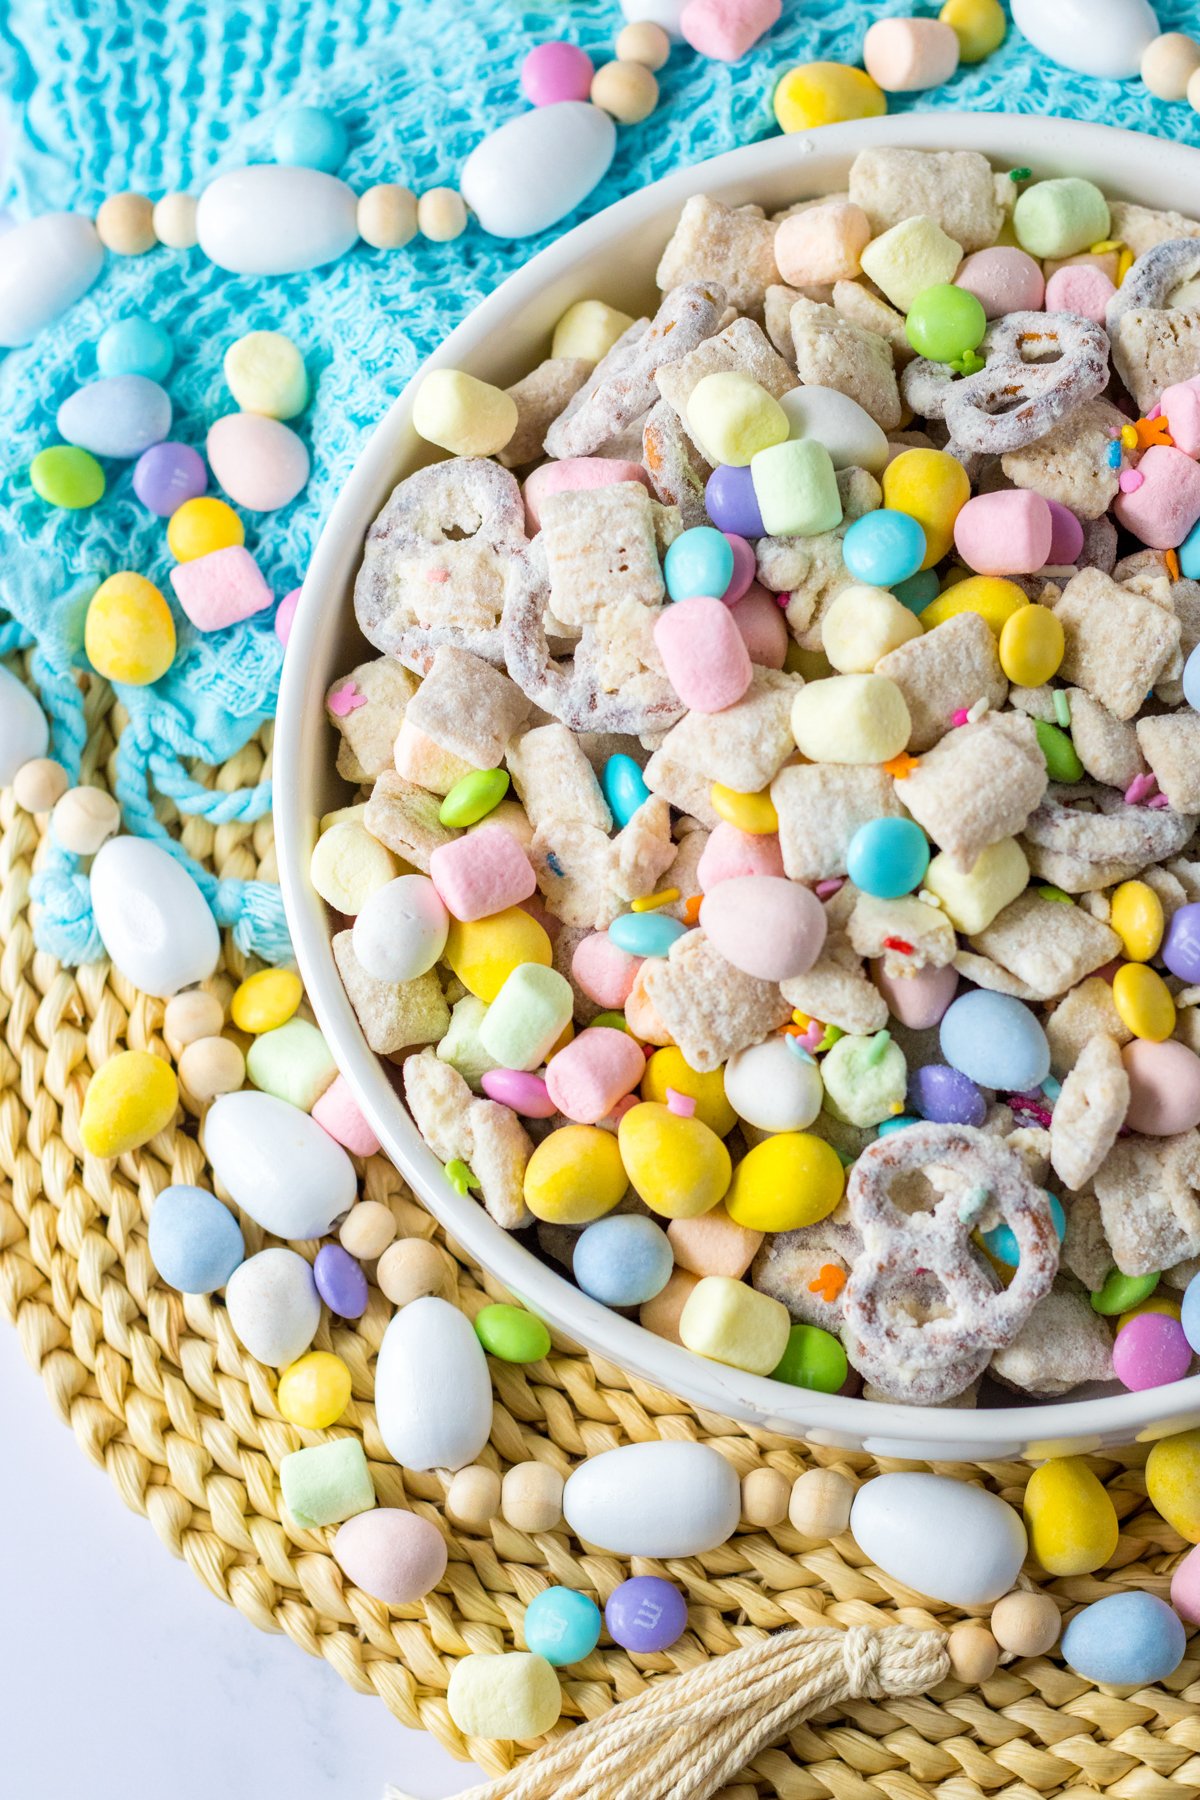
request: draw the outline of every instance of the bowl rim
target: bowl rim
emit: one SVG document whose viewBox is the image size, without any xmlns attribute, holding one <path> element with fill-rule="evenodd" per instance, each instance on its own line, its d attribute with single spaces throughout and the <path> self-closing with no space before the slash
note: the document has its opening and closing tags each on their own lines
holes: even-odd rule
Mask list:
<svg viewBox="0 0 1200 1800">
<path fill-rule="evenodd" d="M 591 1298 L 496 1223 L 479 1203 L 454 1191 L 366 1040 L 336 972 L 327 910 L 307 878 L 317 816 L 297 772 L 328 681 L 318 662 L 328 593 L 340 592 L 358 565 L 365 529 L 401 468 L 416 384 L 431 367 L 469 366 L 481 343 L 571 265 L 678 207 L 692 194 L 752 187 L 756 179 L 792 171 L 803 181 L 806 163 L 847 158 L 866 146 L 981 151 L 995 163 L 1010 158 L 1092 175 L 1115 198 L 1128 185 L 1156 188 L 1156 206 L 1183 208 L 1200 186 L 1200 150 L 1100 124 L 1031 115 L 939 111 L 904 114 L 773 137 L 675 171 L 603 209 L 543 249 L 484 298 L 413 373 L 366 439 L 321 529 L 294 614 L 281 681 L 275 740 L 275 818 L 280 882 L 296 955 L 310 1002 L 337 1062 L 389 1158 L 444 1229 L 509 1290 L 545 1318 L 560 1336 L 695 1407 L 790 1437 L 895 1456 L 979 1460 L 1008 1455 L 1042 1457 L 1166 1435 L 1200 1420 L 1200 1375 L 1161 1388 L 1090 1398 L 970 1410 L 918 1407 L 796 1388 L 711 1361 L 656 1335 Z"/>
</svg>

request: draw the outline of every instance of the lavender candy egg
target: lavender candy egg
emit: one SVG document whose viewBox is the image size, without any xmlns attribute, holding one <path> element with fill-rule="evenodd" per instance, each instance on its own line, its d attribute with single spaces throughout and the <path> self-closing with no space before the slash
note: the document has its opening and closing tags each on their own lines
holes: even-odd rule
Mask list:
<svg viewBox="0 0 1200 1800">
<path fill-rule="evenodd" d="M 965 1125 L 975 1127 L 982 1126 L 987 1112 L 987 1104 L 978 1086 L 960 1071 L 941 1064 L 930 1064 L 911 1072 L 908 1087 L 909 1105 L 925 1119 L 933 1123 Z"/>
<path fill-rule="evenodd" d="M 339 1244 L 330 1243 L 322 1246 L 314 1259 L 313 1272 L 317 1291 L 333 1313 L 342 1318 L 357 1319 L 366 1311 L 369 1295 L 366 1277 L 359 1263 Z"/>
<path fill-rule="evenodd" d="M 1162 961 L 1169 972 L 1189 984 L 1200 982 L 1200 903 L 1189 903 L 1178 908 L 1169 921 L 1160 953 Z"/>
<path fill-rule="evenodd" d="M 679 1640 L 687 1626 L 687 1602 L 681 1591 L 671 1582 L 655 1576 L 635 1576 L 619 1584 L 610 1595 L 604 1610 L 605 1624 L 615 1643 L 634 1653 L 648 1653 L 666 1650 Z"/>
<path fill-rule="evenodd" d="M 705 491 L 705 504 L 710 520 L 720 531 L 755 540 L 765 534 L 765 528 L 748 466 L 719 465 L 708 478 Z"/>
<path fill-rule="evenodd" d="M 207 487 L 207 470 L 204 460 L 196 450 L 181 443 L 169 441 L 153 445 L 138 458 L 133 471 L 133 486 L 138 499 L 156 516 L 168 518 L 184 503 L 203 494 Z"/>
<path fill-rule="evenodd" d="M 67 442 L 98 456 L 126 459 L 133 458 L 166 438 L 173 417 L 170 398 L 159 384 L 142 375 L 126 374 L 96 379 L 77 389 L 58 409 L 56 420 L 59 435 Z"/>
</svg>

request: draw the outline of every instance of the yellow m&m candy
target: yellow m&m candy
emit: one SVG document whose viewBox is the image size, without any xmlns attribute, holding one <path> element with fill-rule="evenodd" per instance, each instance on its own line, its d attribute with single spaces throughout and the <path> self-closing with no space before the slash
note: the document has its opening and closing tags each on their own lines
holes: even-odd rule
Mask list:
<svg viewBox="0 0 1200 1800">
<path fill-rule="evenodd" d="M 1110 924 L 1121 939 L 1125 955 L 1131 962 L 1146 963 L 1156 954 L 1162 941 L 1165 922 L 1162 902 L 1158 894 L 1145 881 L 1129 880 L 1120 884 L 1112 894 Z"/>
<path fill-rule="evenodd" d="M 587 1224 L 612 1210 L 625 1194 L 627 1180 L 616 1138 L 598 1126 L 573 1124 L 551 1132 L 535 1149 L 527 1164 L 524 1180 L 524 1198 L 534 1217 L 552 1223 Z"/>
<path fill-rule="evenodd" d="M 1000 632 L 999 655 L 1002 668 L 1008 680 L 1021 686 L 1035 687 L 1049 681 L 1059 668 L 1065 651 L 1065 633 L 1057 615 L 1047 607 L 1032 604 L 1015 609 L 1005 621 Z"/>
<path fill-rule="evenodd" d="M 265 968 L 244 979 L 235 991 L 230 1004 L 230 1013 L 234 1024 L 240 1029 L 257 1035 L 281 1027 L 295 1014 L 303 994 L 302 984 L 297 971 L 283 968 Z"/>
<path fill-rule="evenodd" d="M 213 496 L 199 496 L 186 501 L 171 515 L 167 528 L 168 547 L 178 562 L 192 561 L 223 548 L 243 546 L 245 537 L 244 527 L 239 517 L 225 501 Z"/>
<path fill-rule="evenodd" d="M 488 1003 L 495 999 L 511 972 L 522 964 L 532 963 L 548 968 L 552 966 L 552 952 L 549 936 L 539 922 L 520 907 L 514 906 L 475 921 L 451 920 L 443 958 L 470 992 Z"/>
<path fill-rule="evenodd" d="M 778 830 L 778 815 L 768 792 L 747 794 L 717 783 L 711 785 L 710 798 L 713 807 L 720 817 L 748 835 L 770 835 Z"/>
<path fill-rule="evenodd" d="M 277 1391 L 277 1406 L 283 1417 L 300 1428 L 318 1430 L 333 1425 L 344 1411 L 351 1397 L 351 1377 L 349 1368 L 341 1358 L 329 1352 L 309 1352 L 285 1368 L 280 1376 Z"/>
<path fill-rule="evenodd" d="M 620 1154 L 627 1177 L 643 1200 L 654 1212 L 669 1218 L 695 1218 L 707 1212 L 721 1200 L 729 1185 L 732 1165 L 729 1153 L 721 1139 L 697 1116 L 684 1116 L 657 1102 L 642 1102 L 626 1111 L 617 1129 Z"/>
<path fill-rule="evenodd" d="M 839 1204 L 844 1186 L 844 1170 L 835 1150 L 825 1141 L 805 1132 L 782 1132 L 771 1137 L 751 1149 L 736 1168 L 726 1199 L 726 1209 L 734 1222 L 748 1229 L 770 1232 L 787 1231 L 818 1222 L 828 1216 Z"/>
<path fill-rule="evenodd" d="M 1144 963 L 1130 962 L 1122 965 L 1115 975 L 1112 986 L 1112 998 L 1120 1018 L 1136 1038 L 1160 1043 L 1170 1037 L 1175 1027 L 1176 1011 L 1173 997 L 1162 977 Z"/>
<path fill-rule="evenodd" d="M 737 1117 L 725 1094 L 723 1069 L 702 1073 L 692 1070 L 677 1047 L 672 1046 L 657 1050 L 648 1060 L 640 1088 L 642 1100 L 666 1104 L 670 1089 L 695 1101 L 695 1116 L 721 1138 L 733 1128 Z"/>
<path fill-rule="evenodd" d="M 103 582 L 92 597 L 86 614 L 84 646 L 89 661 L 98 674 L 119 685 L 142 686 L 156 681 L 170 668 L 176 652 L 176 631 L 171 611 L 159 588 L 133 571 L 120 571 Z"/>
</svg>

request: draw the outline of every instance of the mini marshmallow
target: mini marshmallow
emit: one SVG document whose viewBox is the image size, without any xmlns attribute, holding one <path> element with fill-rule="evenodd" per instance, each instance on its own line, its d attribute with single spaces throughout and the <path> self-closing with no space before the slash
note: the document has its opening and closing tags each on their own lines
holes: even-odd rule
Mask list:
<svg viewBox="0 0 1200 1800">
<path fill-rule="evenodd" d="M 774 834 L 751 835 L 722 820 L 709 836 L 697 866 L 697 878 L 702 892 L 706 893 L 723 881 L 751 875 L 783 876 L 784 868 L 778 836 Z"/>
<path fill-rule="evenodd" d="M 1200 518 L 1200 466 L 1180 448 L 1164 445 L 1152 445 L 1141 457 L 1136 473 L 1143 479 L 1135 489 L 1119 493 L 1113 507 L 1114 514 L 1121 525 L 1150 548 L 1169 549 L 1180 545 Z"/>
<path fill-rule="evenodd" d="M 1161 410 L 1176 448 L 1193 458 L 1200 456 L 1200 377 L 1194 377 L 1166 388 L 1161 395 Z"/>
<path fill-rule="evenodd" d="M 552 1058 L 546 1068 L 546 1089 L 560 1112 L 574 1122 L 594 1125 L 607 1116 L 622 1099 L 636 1089 L 645 1071 L 645 1056 L 630 1033 L 614 1027 L 600 1026 L 587 1028 Z"/>
<path fill-rule="evenodd" d="M 700 1217 L 672 1219 L 667 1227 L 667 1235 L 672 1247 L 677 1268 L 702 1276 L 724 1276 L 737 1281 L 745 1274 L 763 1241 L 764 1233 L 735 1224 L 721 1203 Z"/>
<path fill-rule="evenodd" d="M 917 215 L 902 220 L 871 242 L 862 253 L 862 269 L 894 306 L 906 314 L 918 294 L 929 287 L 952 282 L 962 258 L 962 246 L 945 233 L 935 220 L 926 215 Z"/>
<path fill-rule="evenodd" d="M 679 15 L 679 29 L 685 41 L 702 55 L 727 62 L 737 61 L 780 19 L 783 0 L 690 0 Z"/>
<path fill-rule="evenodd" d="M 933 19 L 894 18 L 876 21 L 868 30 L 863 43 L 862 56 L 867 73 L 885 93 L 915 92 L 941 85 L 953 76 L 958 66 L 960 53 L 959 38 L 951 27 Z"/>
<path fill-rule="evenodd" d="M 578 358 L 598 363 L 634 322 L 629 315 L 597 299 L 577 301 L 567 309 L 554 328 L 550 353 L 553 358 Z"/>
<path fill-rule="evenodd" d="M 1044 299 L 1048 310 L 1055 310 L 1050 304 L 1043 270 L 1035 259 L 1017 247 L 997 245 L 974 253 L 966 258 L 955 277 L 955 284 L 974 294 L 979 299 L 989 320 L 1013 311 L 1042 309 Z"/>
<path fill-rule="evenodd" d="M 333 1138 L 354 1156 L 369 1157 L 379 1152 L 380 1142 L 361 1110 L 347 1081 L 340 1073 L 318 1098 L 311 1110 L 311 1117 Z"/>
<path fill-rule="evenodd" d="M 1023 892 L 1029 880 L 1029 865 L 1016 838 L 1006 836 L 987 846 L 968 870 L 962 870 L 944 851 L 933 858 L 926 873 L 924 885 L 939 901 L 944 912 L 956 930 L 972 936 L 986 929 L 1000 912 Z"/>
<path fill-rule="evenodd" d="M 737 702 L 750 686 L 753 670 L 747 647 L 728 609 L 720 599 L 698 595 L 664 607 L 654 627 L 654 638 L 669 680 L 686 707 L 698 713 L 716 713 Z"/>
<path fill-rule="evenodd" d="M 181 607 L 195 627 L 202 632 L 214 631 L 238 623 L 272 605 L 273 596 L 253 556 L 242 546 L 231 545 L 177 565 L 171 572 L 171 583 Z"/>
<path fill-rule="evenodd" d="M 433 851 L 430 862 L 430 877 L 442 901 L 453 918 L 466 922 L 490 916 L 529 898 L 536 890 L 535 872 L 523 848 L 508 830 L 499 824 L 456 840 Z"/>
<path fill-rule="evenodd" d="M 861 272 L 860 256 L 872 236 L 869 219 L 861 208 L 848 202 L 831 202 L 806 209 L 783 220 L 775 235 L 776 261 L 784 282 L 799 288 L 854 278 Z"/>
<path fill-rule="evenodd" d="M 828 450 L 813 438 L 792 438 L 755 453 L 750 464 L 754 490 L 766 533 L 772 536 L 813 536 L 834 530 L 842 522 L 843 510 L 834 466 Z"/>
<path fill-rule="evenodd" d="M 687 1300 L 679 1320 L 679 1336 L 686 1347 L 713 1360 L 759 1375 L 769 1375 L 780 1361 L 786 1349 L 791 1326 L 790 1316 L 785 1305 L 727 1276 L 710 1275 L 702 1278 Z"/>
<path fill-rule="evenodd" d="M 904 643 L 923 635 L 921 621 L 886 589 L 856 583 L 840 592 L 822 616 L 820 629 L 823 650 L 833 668 L 842 673 L 870 673 L 880 659 Z"/>
<path fill-rule="evenodd" d="M 317 839 L 310 863 L 310 878 L 315 889 L 326 903 L 347 917 L 353 917 L 359 912 L 369 895 L 397 877 L 400 871 L 394 856 L 359 821 L 347 819 L 334 824 Z"/>
<path fill-rule="evenodd" d="M 807 683 L 796 696 L 791 709 L 791 727 L 798 749 L 815 763 L 858 764 L 886 763 L 907 747 L 911 728 L 909 709 L 898 686 L 887 677 L 866 673 L 840 675 Z"/>
<path fill-rule="evenodd" d="M 548 461 L 531 473 L 524 483 L 523 494 L 529 531 L 534 535 L 541 529 L 540 509 L 545 500 L 552 494 L 599 488 L 637 480 L 650 491 L 651 485 L 648 473 L 640 464 L 616 458 L 587 456 Z"/>
<path fill-rule="evenodd" d="M 1084 316 L 1103 326 L 1108 303 L 1116 291 L 1113 281 L 1100 269 L 1080 264 L 1062 267 L 1047 280 L 1045 291 L 1045 309 L 1049 312 L 1061 311 Z"/>
<path fill-rule="evenodd" d="M 526 1072 L 538 1068 L 573 1018 L 574 998 L 569 982 L 557 970 L 526 962 L 510 972 L 490 1006 L 478 1034 L 482 1046 L 499 1066 Z"/>
<path fill-rule="evenodd" d="M 623 1008 L 632 990 L 637 971 L 643 959 L 632 955 L 618 948 L 604 931 L 593 933 L 581 939 L 574 949 L 571 962 L 571 974 L 577 984 L 589 998 L 602 1008 L 617 1010 Z"/>
<path fill-rule="evenodd" d="M 954 523 L 954 542 L 959 554 L 971 569 L 982 575 L 1003 576 L 1034 573 L 1049 561 L 1053 534 L 1053 522 L 1048 502 L 1034 490 L 1012 489 L 978 495 L 968 500 L 958 513 Z"/>
<path fill-rule="evenodd" d="M 424 376 L 418 386 L 413 407 L 413 426 L 420 436 L 457 456 L 472 457 L 490 456 L 503 449 L 517 428 L 518 409 L 510 394 L 461 370 L 437 369 Z"/>
<path fill-rule="evenodd" d="M 788 421 L 778 402 L 757 381 L 736 371 L 724 371 L 706 375 L 694 388 L 687 402 L 687 426 L 710 463 L 746 466 L 756 453 L 788 439 Z"/>
</svg>

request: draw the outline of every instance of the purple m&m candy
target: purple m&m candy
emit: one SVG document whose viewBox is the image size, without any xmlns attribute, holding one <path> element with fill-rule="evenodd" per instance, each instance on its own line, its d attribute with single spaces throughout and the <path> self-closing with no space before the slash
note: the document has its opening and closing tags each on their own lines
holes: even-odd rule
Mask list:
<svg viewBox="0 0 1200 1800">
<path fill-rule="evenodd" d="M 964 1125 L 976 1127 L 983 1125 L 987 1110 L 983 1095 L 975 1082 L 961 1072 L 946 1065 L 932 1064 L 914 1070 L 910 1076 L 908 1091 L 909 1104 L 922 1118 L 935 1123 Z"/>
<path fill-rule="evenodd" d="M 1192 1359 L 1192 1350 L 1180 1322 L 1168 1315 L 1146 1312 L 1135 1315 L 1118 1333 L 1113 1346 L 1112 1358 L 1114 1373 L 1127 1389 L 1139 1391 L 1178 1381 L 1188 1375 Z"/>
<path fill-rule="evenodd" d="M 1190 984 L 1200 982 L 1200 903 L 1190 903 L 1179 907 L 1170 919 L 1161 949 L 1161 959 L 1170 973 Z"/>
<path fill-rule="evenodd" d="M 313 1274 L 317 1291 L 333 1313 L 345 1319 L 357 1319 L 365 1312 L 368 1302 L 368 1284 L 361 1266 L 341 1245 L 332 1243 L 324 1245 L 317 1253 L 313 1267 Z"/>
<path fill-rule="evenodd" d="M 687 1603 L 681 1591 L 672 1583 L 659 1577 L 637 1576 L 624 1581 L 611 1594 L 605 1608 L 605 1623 L 610 1635 L 617 1644 L 635 1653 L 646 1653 L 668 1649 L 685 1631 L 687 1620 Z"/>
<path fill-rule="evenodd" d="M 705 492 L 706 509 L 713 524 L 721 531 L 746 538 L 760 538 L 766 533 L 748 466 L 719 465 L 708 479 Z"/>
<path fill-rule="evenodd" d="M 138 458 L 133 471 L 133 486 L 138 497 L 149 510 L 160 517 L 169 517 L 185 502 L 204 493 L 207 486 L 207 472 L 204 460 L 196 450 L 182 443 L 168 441 L 153 445 Z"/>
</svg>

